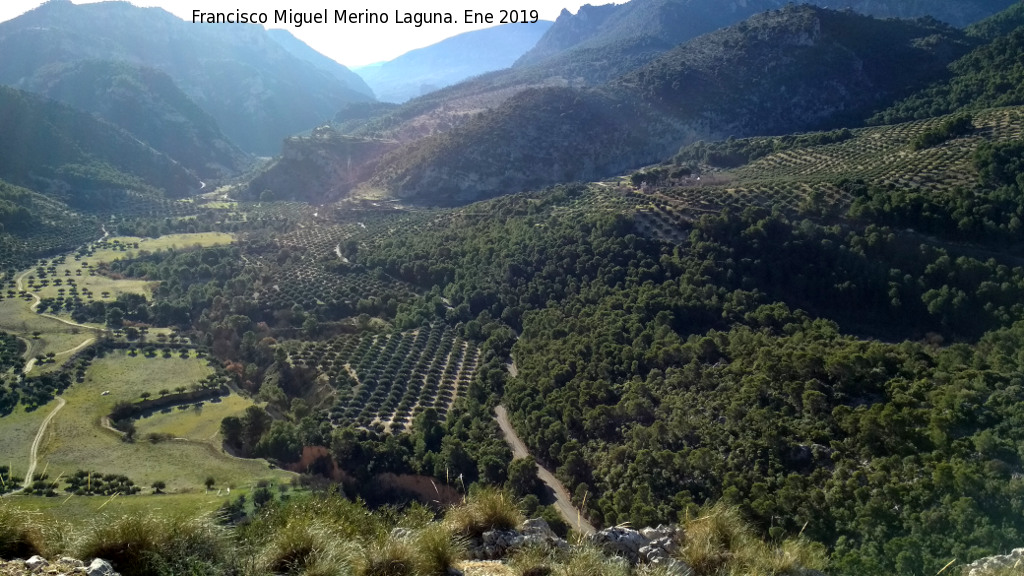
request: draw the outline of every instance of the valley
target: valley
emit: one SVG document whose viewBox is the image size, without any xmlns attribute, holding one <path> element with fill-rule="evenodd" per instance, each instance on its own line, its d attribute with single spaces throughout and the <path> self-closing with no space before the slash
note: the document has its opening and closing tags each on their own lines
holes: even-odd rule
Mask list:
<svg viewBox="0 0 1024 576">
<path fill-rule="evenodd" d="M 1009 551 L 1024 545 L 1024 95 L 1024 7 L 1002 0 L 804 4 L 647 0 L 579 9 L 526 34 L 498 28 L 457 37 L 377 66 L 364 79 L 287 32 L 240 24 L 187 24 L 163 9 L 52 0 L 0 26 L 0 227 L 0 559 L 17 563 L 31 556 L 103 558 L 120 574 L 419 576 L 449 575 L 744 576 L 1006 575 L 1016 573 Z M 487 50 L 456 66 L 476 42 L 507 46 L 506 62 Z M 101 21 L 133 30 L 112 37 Z"/>
</svg>

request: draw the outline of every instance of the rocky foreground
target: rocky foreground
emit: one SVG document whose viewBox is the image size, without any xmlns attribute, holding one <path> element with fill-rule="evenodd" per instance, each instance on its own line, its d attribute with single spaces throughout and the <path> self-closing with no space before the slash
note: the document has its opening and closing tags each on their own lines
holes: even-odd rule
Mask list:
<svg viewBox="0 0 1024 576">
<path fill-rule="evenodd" d="M 37 576 L 41 575 L 64 576 L 120 576 L 109 563 L 101 559 L 94 559 L 89 565 L 80 560 L 64 557 L 58 560 L 51 562 L 39 556 L 34 556 L 27 560 L 16 560 L 6 561 L 0 560 L 0 576 Z"/>
</svg>

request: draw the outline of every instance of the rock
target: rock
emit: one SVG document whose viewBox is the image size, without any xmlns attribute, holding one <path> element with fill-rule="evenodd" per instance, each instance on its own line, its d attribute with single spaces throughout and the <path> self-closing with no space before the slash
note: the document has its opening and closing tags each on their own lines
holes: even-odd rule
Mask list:
<svg viewBox="0 0 1024 576">
<path fill-rule="evenodd" d="M 980 559 L 970 564 L 965 567 L 963 573 L 969 576 L 982 576 L 996 571 L 1009 569 L 1018 566 L 1024 566 L 1024 548 L 1019 548 L 1012 550 L 1008 555 L 993 556 Z"/>
<path fill-rule="evenodd" d="M 58 563 L 64 565 L 69 566 L 74 568 L 81 567 L 85 566 L 84 562 L 80 560 L 68 557 L 61 557 L 58 561 Z"/>
<path fill-rule="evenodd" d="M 86 569 L 87 576 L 120 576 L 113 568 L 111 564 L 104 560 L 97 558 L 92 561 L 92 562 Z"/>
<path fill-rule="evenodd" d="M 464 576 L 464 572 L 454 567 L 448 567 L 446 571 L 446 576 Z"/>
<path fill-rule="evenodd" d="M 539 535 L 550 538 L 557 538 L 556 534 L 552 530 L 547 522 L 542 518 L 534 518 L 525 521 L 522 526 L 522 533 L 525 535 Z"/>
<path fill-rule="evenodd" d="M 40 556 L 35 555 L 25 562 L 25 565 L 27 569 L 33 572 L 41 571 L 41 570 L 49 565 L 49 562 Z"/>
<path fill-rule="evenodd" d="M 633 529 L 618 527 L 611 527 L 595 533 L 592 537 L 593 541 L 610 553 L 623 557 L 636 564 L 640 559 L 640 550 L 650 542 L 639 532 Z"/>
</svg>

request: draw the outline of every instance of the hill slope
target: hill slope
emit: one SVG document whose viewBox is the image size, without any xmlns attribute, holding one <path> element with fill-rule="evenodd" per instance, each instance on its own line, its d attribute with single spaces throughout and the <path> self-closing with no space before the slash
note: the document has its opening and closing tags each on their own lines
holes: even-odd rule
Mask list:
<svg viewBox="0 0 1024 576">
<path fill-rule="evenodd" d="M 223 25 L 191 25 L 158 8 L 137 8 L 123 1 L 75 5 L 66 0 L 54 0 L 0 26 L 0 82 L 18 87 L 29 87 L 37 73 L 46 66 L 83 60 L 121 60 L 158 69 L 168 74 L 193 101 L 214 118 L 227 136 L 250 153 L 267 154 L 277 151 L 283 137 L 311 128 L 331 118 L 344 102 L 371 99 L 341 83 L 338 79 L 289 53 L 259 26 Z"/>
<path fill-rule="evenodd" d="M 124 62 L 91 60 L 48 66 L 39 70 L 26 88 L 85 111 L 94 113 L 129 132 L 150 146 L 170 156 L 202 178 L 214 178 L 240 173 L 249 162 L 247 155 L 239 149 L 220 131 L 215 120 L 201 109 L 180 90 L 169 76 L 155 69 Z"/>
<path fill-rule="evenodd" d="M 143 144 L 123 130 L 88 114 L 33 94 L 0 86 L 0 132 L 5 135 L 0 141 L 0 178 L 67 200 L 72 206 L 87 206 L 90 192 L 118 188 L 159 189 L 172 196 L 180 196 L 199 188 L 199 181 L 180 165 L 164 155 Z"/>
<path fill-rule="evenodd" d="M 784 0 L 721 1 L 717 0 L 635 0 L 621 5 L 584 6 L 574 15 L 565 10 L 538 44 L 517 62 L 517 68 L 541 64 L 550 69 L 564 69 L 579 66 L 578 62 L 605 63 L 611 74 L 624 72 L 623 67 L 631 57 L 643 58 L 643 54 L 663 51 L 704 33 L 736 23 L 757 13 L 784 7 L 790 3 Z M 1014 4 L 1013 0 L 938 1 L 810 0 L 808 4 L 839 10 L 848 8 L 858 13 L 885 18 L 914 18 L 930 16 L 961 28 Z M 602 79 L 595 65 L 592 70 L 581 70 L 580 74 L 590 81 Z M 605 74 L 603 80 L 612 78 Z"/>
<path fill-rule="evenodd" d="M 873 117 L 872 121 L 878 123 L 891 123 L 946 114 L 959 110 L 974 110 L 995 106 L 1017 105 L 1024 103 L 1024 5 L 1018 5 L 971 28 L 967 32 L 991 40 L 949 65 L 951 77 L 919 91 Z"/>
<path fill-rule="evenodd" d="M 384 159 L 372 184 L 400 195 L 444 204 L 563 181 L 599 179 L 632 166 L 653 162 L 695 139 L 800 131 L 856 120 L 928 80 L 943 75 L 945 65 L 972 46 L 961 33 L 935 22 L 886 20 L 803 6 L 758 15 L 736 26 L 708 34 L 676 48 L 649 65 L 597 89 L 551 88 L 520 93 L 493 111 L 485 112 L 447 133 L 418 140 Z"/>
<path fill-rule="evenodd" d="M 343 65 L 317 51 L 295 36 L 288 31 L 283 29 L 274 28 L 266 30 L 268 34 L 291 54 L 302 60 L 310 63 L 335 77 L 347 87 L 371 99 L 374 98 L 374 93 L 361 76 Z"/>
<path fill-rule="evenodd" d="M 467 78 L 511 66 L 517 58 L 533 46 L 552 24 L 548 21 L 541 21 L 531 25 L 509 24 L 463 33 L 429 46 L 408 52 L 390 61 L 357 68 L 356 72 L 363 77 L 382 101 L 400 103 L 428 92 L 454 84 Z"/>
</svg>

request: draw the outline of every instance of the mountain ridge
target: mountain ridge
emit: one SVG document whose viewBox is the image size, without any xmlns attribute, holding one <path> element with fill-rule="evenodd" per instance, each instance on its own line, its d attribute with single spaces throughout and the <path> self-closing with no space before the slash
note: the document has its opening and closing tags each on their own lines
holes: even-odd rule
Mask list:
<svg viewBox="0 0 1024 576">
<path fill-rule="evenodd" d="M 140 8 L 123 1 L 76 5 L 66 0 L 52 0 L 18 17 L 0 24 L 0 50 L 8 56 L 0 61 L 0 82 L 18 87 L 27 87 L 38 70 L 48 65 L 83 60 L 122 60 L 159 69 L 170 76 L 191 99 L 218 122 L 221 129 L 235 143 L 251 153 L 269 154 L 279 149 L 281 139 L 328 121 L 343 103 L 371 99 L 343 85 L 337 78 L 292 55 L 259 26 L 190 24 L 159 8 Z"/>
</svg>

